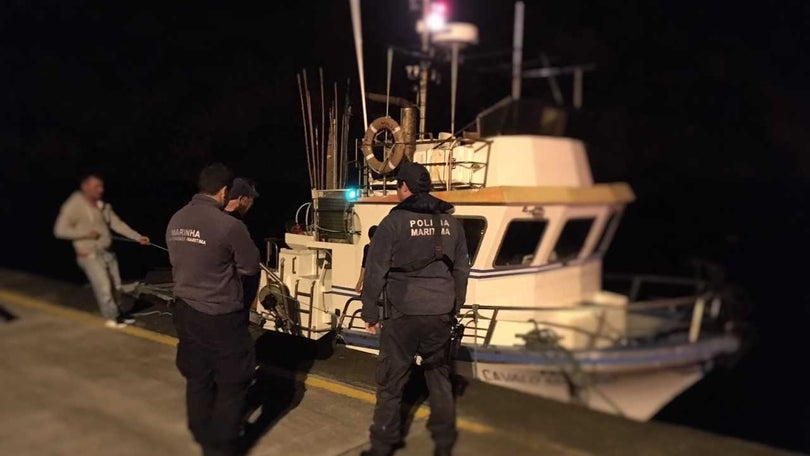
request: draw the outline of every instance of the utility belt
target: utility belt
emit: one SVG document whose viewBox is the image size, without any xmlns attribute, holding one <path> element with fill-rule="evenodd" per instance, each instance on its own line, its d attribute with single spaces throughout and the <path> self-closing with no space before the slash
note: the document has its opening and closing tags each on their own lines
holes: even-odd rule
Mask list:
<svg viewBox="0 0 810 456">
<path fill-rule="evenodd" d="M 446 348 L 447 352 L 447 359 L 450 360 L 456 359 L 459 350 L 461 346 L 463 337 L 464 337 L 465 327 L 455 315 L 451 316 L 450 329 L 450 337 Z M 381 321 L 389 320 L 392 316 L 392 306 L 390 302 L 387 298 L 387 291 L 385 288 L 377 302 Z"/>
</svg>

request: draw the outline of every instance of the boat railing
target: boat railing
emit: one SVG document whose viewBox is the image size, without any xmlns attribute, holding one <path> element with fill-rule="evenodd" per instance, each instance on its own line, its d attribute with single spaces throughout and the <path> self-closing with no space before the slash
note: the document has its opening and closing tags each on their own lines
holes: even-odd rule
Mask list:
<svg viewBox="0 0 810 456">
<path fill-rule="evenodd" d="M 669 289 L 670 293 L 683 294 L 684 291 L 697 295 L 707 290 L 710 285 L 710 281 L 705 279 L 684 277 L 677 277 L 649 274 L 607 274 L 603 277 L 608 289 L 613 289 L 626 295 L 631 302 L 638 301 L 643 294 L 650 295 L 659 295 L 662 293 L 668 293 L 664 289 L 665 287 Z"/>
<path fill-rule="evenodd" d="M 484 348 L 493 346 L 493 338 L 499 322 L 523 322 L 533 324 L 535 332 L 541 328 L 553 332 L 569 331 L 586 336 L 589 340 L 588 346 L 592 347 L 601 342 L 600 346 L 633 346 L 679 334 L 691 343 L 697 343 L 704 331 L 718 330 L 719 311 L 722 301 L 717 293 L 705 292 L 694 295 L 638 301 L 621 305 L 584 302 L 574 305 L 541 307 L 468 304 L 461 307 L 460 322 L 464 327 L 463 343 Z M 573 313 L 581 314 L 586 311 L 601 312 L 603 316 L 613 312 L 621 312 L 630 320 L 636 317 L 654 319 L 663 323 L 648 330 L 634 330 L 629 323 L 625 331 L 612 331 L 602 326 L 595 330 L 568 323 L 561 316 Z M 352 302 L 359 301 L 358 296 L 346 300 L 338 324 L 341 329 L 361 330 L 366 327 L 360 318 L 361 308 L 351 312 Z M 526 340 L 531 334 L 514 335 Z"/>
<path fill-rule="evenodd" d="M 281 238 L 272 237 L 268 237 L 264 239 L 266 248 L 264 265 L 268 268 L 274 269 L 278 268 L 278 264 L 280 259 L 280 244 L 285 241 Z M 274 263 L 273 265 L 271 261 Z"/>
<path fill-rule="evenodd" d="M 411 146 L 429 146 L 428 150 L 420 151 L 426 153 L 432 151 L 448 151 L 444 155 L 444 160 L 417 160 L 423 165 L 427 167 L 433 178 L 434 191 L 461 189 L 480 188 L 485 186 L 487 178 L 491 141 L 484 140 L 453 137 L 438 139 L 421 139 L 414 143 L 405 143 Z M 359 141 L 355 143 L 355 164 L 358 168 L 359 173 L 358 177 L 365 195 L 370 195 L 377 191 L 385 195 L 396 190 L 395 177 L 387 175 L 377 175 L 365 162 L 362 158 Z M 474 155 L 486 149 L 484 157 L 480 160 L 461 157 L 454 157 L 453 150 L 457 145 L 474 145 L 470 153 Z M 459 167 L 464 168 L 470 173 L 466 177 L 454 170 Z M 474 173 L 483 168 L 483 176 L 475 177 Z M 384 146 L 380 144 L 372 147 L 378 148 Z"/>
<path fill-rule="evenodd" d="M 344 329 L 358 329 L 355 325 L 355 320 L 358 318 L 362 311 L 362 308 L 356 309 L 349 317 L 348 310 L 352 302 L 360 302 L 361 298 L 359 296 L 355 296 L 348 299 L 345 303 L 340 315 L 338 322 L 338 328 Z M 349 320 L 348 325 L 344 328 L 344 322 L 348 315 Z M 364 330 L 364 325 L 361 325 L 359 328 Z"/>
</svg>

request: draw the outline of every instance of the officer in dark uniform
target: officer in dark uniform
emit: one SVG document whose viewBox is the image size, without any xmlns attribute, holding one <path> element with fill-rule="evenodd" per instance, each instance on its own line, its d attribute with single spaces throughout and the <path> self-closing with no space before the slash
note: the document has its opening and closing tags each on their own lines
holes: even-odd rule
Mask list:
<svg viewBox="0 0 810 456">
<path fill-rule="evenodd" d="M 242 222 L 225 214 L 223 209 L 233 177 L 231 171 L 222 165 L 212 165 L 202 170 L 199 180 L 199 193 L 172 217 L 166 230 L 166 239 L 173 271 L 175 299 L 174 320 L 179 340 L 176 363 L 179 370 L 187 381 L 187 403 L 188 425 L 195 439 L 202 447 L 204 456 L 240 454 L 238 439 L 242 430 L 246 395 L 255 370 L 253 344 L 248 332 L 249 312 L 243 303 L 241 276 L 258 274 L 259 268 L 259 253 Z"/>
<path fill-rule="evenodd" d="M 226 204 L 224 209 L 225 213 L 243 222 L 247 213 L 252 207 L 255 201 L 259 196 L 254 183 L 248 178 L 238 177 L 233 180 L 233 184 L 229 190 L 228 195 L 229 200 Z M 242 276 L 243 290 L 243 300 L 246 307 L 251 307 L 257 295 L 260 284 L 260 274 L 256 274 L 251 276 Z"/>
<path fill-rule="evenodd" d="M 431 414 L 428 425 L 435 444 L 435 455 L 449 455 L 457 437 L 454 399 L 451 387 L 449 349 L 452 322 L 465 300 L 467 283 L 470 266 L 464 232 L 459 221 L 452 216 L 453 206 L 429 194 L 432 180 L 424 166 L 414 163 L 403 163 L 397 174 L 397 194 L 400 202 L 380 223 L 370 247 L 362 293 L 362 316 L 368 332 L 375 334 L 381 330 L 380 352 L 376 376 L 377 388 L 377 402 L 370 431 L 371 447 L 364 455 L 389 455 L 402 442 L 400 408 L 402 393 L 416 355 L 421 355 L 429 396 Z M 380 322 L 377 300 L 385 288 L 387 297 L 388 319 Z"/>
</svg>

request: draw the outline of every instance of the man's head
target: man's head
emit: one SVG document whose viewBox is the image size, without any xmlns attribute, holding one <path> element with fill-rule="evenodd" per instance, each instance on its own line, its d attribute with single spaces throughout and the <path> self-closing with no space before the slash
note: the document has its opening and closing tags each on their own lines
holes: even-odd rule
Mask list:
<svg viewBox="0 0 810 456">
<path fill-rule="evenodd" d="M 228 191 L 233 181 L 233 173 L 229 168 L 220 163 L 207 166 L 201 171 L 198 182 L 198 191 L 217 200 L 223 206 L 227 200 Z"/>
<path fill-rule="evenodd" d="M 229 201 L 225 211 L 229 212 L 238 211 L 240 215 L 244 216 L 252 206 L 255 200 L 259 195 L 255 188 L 255 185 L 249 180 L 245 178 L 239 177 L 234 180 L 228 195 Z"/>
<path fill-rule="evenodd" d="M 378 225 L 372 225 L 369 229 L 368 231 L 368 235 L 369 239 L 373 239 L 375 233 L 378 227 Z"/>
<path fill-rule="evenodd" d="M 104 183 L 99 175 L 91 173 L 84 175 L 80 182 L 80 189 L 85 198 L 94 202 L 101 200 L 104 192 Z"/>
<path fill-rule="evenodd" d="M 397 196 L 401 202 L 414 194 L 429 193 L 432 187 L 432 183 L 430 175 L 426 168 L 419 163 L 407 162 L 401 164 L 397 173 Z"/>
</svg>

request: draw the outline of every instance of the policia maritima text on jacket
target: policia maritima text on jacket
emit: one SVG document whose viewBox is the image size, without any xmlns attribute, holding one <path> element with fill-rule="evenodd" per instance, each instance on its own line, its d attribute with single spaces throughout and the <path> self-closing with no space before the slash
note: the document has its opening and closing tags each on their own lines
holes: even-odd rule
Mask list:
<svg viewBox="0 0 810 456">
<path fill-rule="evenodd" d="M 371 450 L 363 454 L 388 455 L 401 443 L 400 401 L 415 355 L 421 355 L 428 389 L 431 414 L 428 425 L 436 446 L 436 455 L 449 455 L 456 439 L 454 398 L 451 387 L 449 349 L 452 321 L 464 302 L 470 266 L 465 238 L 461 223 L 452 216 L 453 206 L 430 195 L 431 179 L 423 165 L 404 162 L 397 173 L 397 194 L 400 202 L 379 224 L 369 250 L 362 293 L 362 316 L 368 331 L 375 335 L 381 329 L 380 352 L 376 376 L 377 388 L 377 401 L 370 433 Z M 390 316 L 380 324 L 377 301 L 385 287 Z"/>
<path fill-rule="evenodd" d="M 172 217 L 167 227 L 166 236 L 173 273 L 175 299 L 174 320 L 179 340 L 176 363 L 179 370 L 187 381 L 187 403 L 188 425 L 195 439 L 202 447 L 204 456 L 243 454 L 238 441 L 241 432 L 247 392 L 255 370 L 253 343 L 248 332 L 249 312 L 243 301 L 243 287 L 240 277 L 259 274 L 259 253 L 242 221 L 223 213 L 223 207 L 234 175 L 223 165 L 212 165 L 202 171 L 199 181 L 199 193 Z"/>
</svg>

